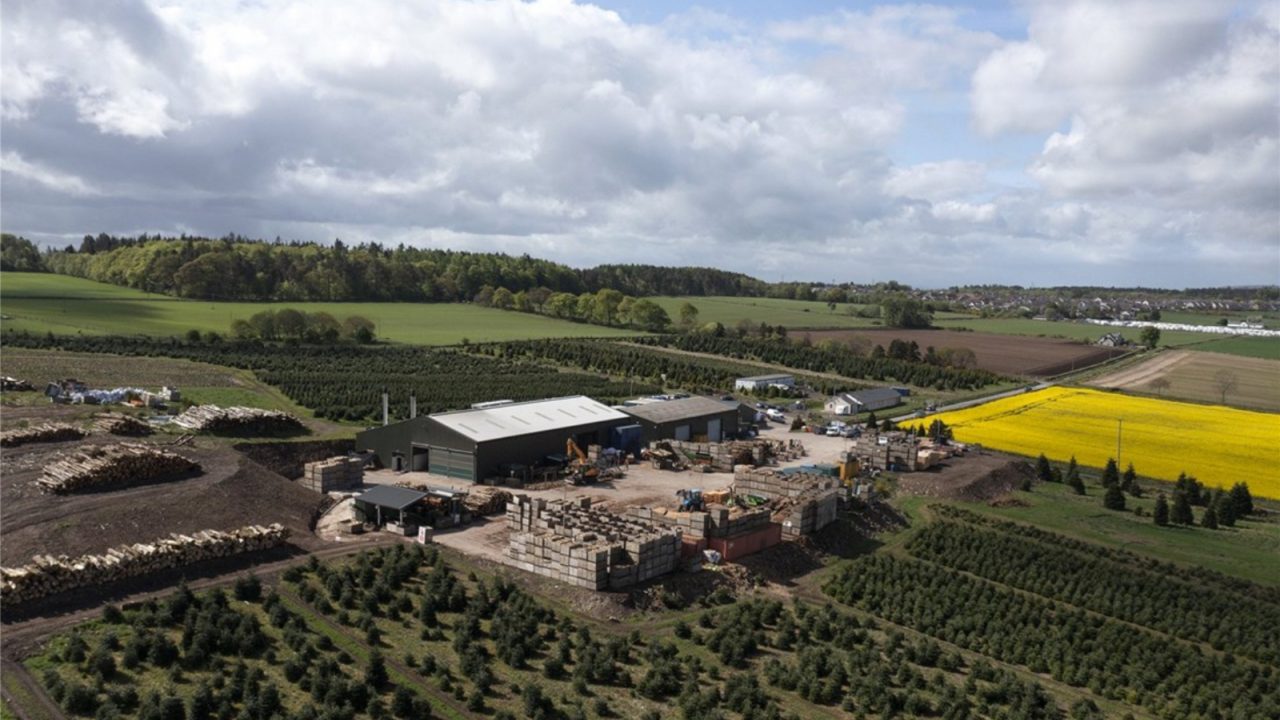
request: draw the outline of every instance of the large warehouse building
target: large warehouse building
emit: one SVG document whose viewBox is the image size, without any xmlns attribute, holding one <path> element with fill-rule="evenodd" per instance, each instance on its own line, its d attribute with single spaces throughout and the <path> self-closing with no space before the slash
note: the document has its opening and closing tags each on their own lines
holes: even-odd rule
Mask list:
<svg viewBox="0 0 1280 720">
<path fill-rule="evenodd" d="M 533 465 L 549 455 L 564 454 L 567 439 L 573 439 L 582 449 L 591 444 L 609 445 L 611 429 L 636 422 L 630 416 L 584 396 L 569 397 L 516 403 L 505 403 L 420 417 L 390 425 L 372 428 L 357 434 L 356 448 L 376 453 L 384 467 L 400 470 L 426 471 L 464 480 L 477 481 L 506 475 L 504 466 Z"/>
<path fill-rule="evenodd" d="M 737 434 L 739 426 L 739 402 L 725 402 L 703 397 L 689 397 L 622 408 L 624 412 L 632 416 L 643 427 L 646 440 L 670 439 L 687 440 L 704 437 L 711 442 L 718 442 Z"/>
</svg>

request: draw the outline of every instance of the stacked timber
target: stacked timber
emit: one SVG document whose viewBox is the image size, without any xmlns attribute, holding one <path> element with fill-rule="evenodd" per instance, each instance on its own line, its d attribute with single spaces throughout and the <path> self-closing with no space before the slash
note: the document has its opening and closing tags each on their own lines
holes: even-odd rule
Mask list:
<svg viewBox="0 0 1280 720">
<path fill-rule="evenodd" d="M 628 508 L 628 515 L 640 521 L 650 522 L 672 528 L 687 538 L 705 538 L 709 534 L 710 518 L 708 512 L 698 511 L 681 511 L 674 508 L 633 506 Z"/>
<path fill-rule="evenodd" d="M 0 597 L 4 606 L 10 607 L 68 590 L 102 584 L 213 559 L 273 548 L 283 543 L 289 534 L 288 529 L 278 524 L 264 526 L 252 525 L 228 532 L 205 530 L 189 535 L 174 534 L 152 542 L 117 546 L 100 555 L 86 555 L 78 557 L 39 555 L 20 568 L 0 568 Z"/>
<path fill-rule="evenodd" d="M 325 493 L 332 491 L 359 487 L 363 482 L 364 461 L 360 457 L 336 456 L 328 459 L 304 464 L 303 476 L 300 482 L 306 487 L 315 491 Z"/>
<path fill-rule="evenodd" d="M 800 459 L 806 454 L 804 446 L 798 440 L 780 440 L 764 438 L 716 443 L 669 440 L 656 441 L 650 444 L 651 451 L 665 449 L 681 454 L 696 465 L 708 466 L 711 470 L 721 472 L 733 472 L 737 465 L 764 466 Z"/>
<path fill-rule="evenodd" d="M 132 416 L 116 413 L 103 413 L 95 416 L 92 422 L 93 430 L 121 436 L 131 436 L 138 437 L 152 434 L 153 430 L 150 425 Z"/>
<path fill-rule="evenodd" d="M 737 496 L 750 495 L 772 499 L 795 498 L 810 490 L 833 488 L 839 485 L 838 477 L 823 474 L 800 472 L 783 473 L 770 469 L 760 469 L 740 468 L 735 473 L 734 491 Z"/>
<path fill-rule="evenodd" d="M 513 496 L 510 492 L 493 486 L 476 486 L 469 491 L 463 500 L 463 505 L 469 510 L 472 515 L 484 516 L 495 515 L 502 513 Z"/>
<path fill-rule="evenodd" d="M 84 430 L 76 426 L 63 423 L 47 423 L 30 427 L 14 429 L 0 433 L 0 447 L 14 447 L 31 443 L 55 442 L 80 439 L 87 435 Z"/>
<path fill-rule="evenodd" d="M 561 501 L 532 500 L 525 496 L 516 496 L 507 506 L 507 522 L 512 531 L 508 551 L 517 567 L 571 584 L 595 590 L 617 590 L 674 571 L 680 557 L 680 535 L 673 530 L 592 507 L 589 500 Z"/>
<path fill-rule="evenodd" d="M 301 429 L 303 425 L 299 419 L 285 412 L 237 406 L 223 408 L 216 405 L 209 404 L 191 407 L 173 420 L 174 424 L 192 431 L 216 433 L 246 433 L 273 434 Z"/>
<path fill-rule="evenodd" d="M 120 444 L 112 446 L 87 448 L 55 462 L 45 468 L 43 475 L 36 481 L 42 492 L 58 494 L 114 488 L 141 483 L 174 480 L 199 471 L 201 465 L 180 455 L 137 444 Z"/>
<path fill-rule="evenodd" d="M 34 391 L 35 387 L 28 381 L 6 376 L 0 377 L 0 390 L 7 391 Z"/>
</svg>

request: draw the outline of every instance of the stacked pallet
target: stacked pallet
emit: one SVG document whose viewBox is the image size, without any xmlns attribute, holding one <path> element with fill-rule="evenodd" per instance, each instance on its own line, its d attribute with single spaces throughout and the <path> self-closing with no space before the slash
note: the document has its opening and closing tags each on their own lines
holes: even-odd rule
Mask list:
<svg viewBox="0 0 1280 720">
<path fill-rule="evenodd" d="M 785 501 L 773 515 L 773 520 L 782 524 L 782 534 L 784 539 L 793 540 L 801 536 L 815 533 L 836 520 L 838 515 L 839 501 L 839 492 L 834 489 L 816 489 Z"/>
<path fill-rule="evenodd" d="M 709 513 L 700 511 L 691 512 L 681 511 L 673 508 L 632 506 L 626 511 L 630 517 L 643 522 L 650 522 L 670 528 L 678 532 L 685 538 L 705 538 L 708 534 L 710 523 Z"/>
<path fill-rule="evenodd" d="M 463 504 L 472 515 L 483 516 L 495 515 L 503 512 L 512 497 L 511 492 L 492 486 L 475 486 L 467 494 L 463 500 Z"/>
<path fill-rule="evenodd" d="M 304 464 L 303 478 L 299 482 L 304 486 L 321 493 L 358 487 L 363 483 L 363 474 L 364 462 L 360 457 L 336 456 L 323 460 Z"/>
<path fill-rule="evenodd" d="M 218 433 L 241 433 L 250 432 L 264 434 L 272 434 L 301 429 L 303 425 L 299 419 L 285 412 L 237 406 L 224 408 L 210 404 L 191 407 L 173 420 L 174 424 L 192 431 Z"/>
<path fill-rule="evenodd" d="M 114 547 L 99 555 L 85 555 L 74 559 L 63 556 L 40 555 L 20 568 L 0 568 L 0 597 L 4 606 L 10 607 L 68 590 L 102 584 L 213 559 L 273 548 L 283 543 L 289 534 L 289 530 L 278 524 L 267 526 L 250 525 L 230 532 L 206 530 L 190 535 L 173 534 L 157 541 Z"/>
<path fill-rule="evenodd" d="M 738 495 L 753 495 L 770 499 L 795 498 L 810 490 L 833 488 L 838 486 L 839 478 L 830 475 L 800 472 L 784 473 L 769 469 L 759 469 L 741 468 L 735 472 L 734 492 Z"/>
<path fill-rule="evenodd" d="M 534 573 L 593 590 L 620 589 L 674 571 L 679 560 L 680 537 L 677 532 L 652 524 L 628 518 L 591 506 L 588 499 L 570 502 L 561 501 L 531 500 L 526 496 L 516 496 L 507 506 L 507 521 L 512 533 L 508 550 L 516 566 Z"/>
<path fill-rule="evenodd" d="M 131 416 L 117 413 L 103 413 L 95 416 L 92 422 L 92 426 L 95 431 L 124 436 L 132 436 L 136 437 L 150 435 L 153 431 L 150 425 Z"/>
<path fill-rule="evenodd" d="M 63 423 L 47 423 L 35 426 L 10 430 L 0 433 L 0 447 L 14 447 L 31 443 L 55 442 L 80 439 L 86 436 L 85 431 L 76 426 Z"/>
<path fill-rule="evenodd" d="M 764 466 L 798 459 L 804 456 L 806 451 L 798 440 L 779 440 L 764 438 L 716 443 L 669 440 L 656 441 L 650 445 L 651 450 L 668 449 L 685 456 L 695 463 L 709 466 L 715 472 L 733 472 L 736 465 Z"/>
<path fill-rule="evenodd" d="M 114 488 L 140 483 L 173 480 L 201 470 L 201 465 L 180 455 L 137 444 L 120 444 L 112 446 L 88 448 L 77 452 L 46 467 L 42 476 L 36 482 L 42 492 L 58 494 Z"/>
</svg>

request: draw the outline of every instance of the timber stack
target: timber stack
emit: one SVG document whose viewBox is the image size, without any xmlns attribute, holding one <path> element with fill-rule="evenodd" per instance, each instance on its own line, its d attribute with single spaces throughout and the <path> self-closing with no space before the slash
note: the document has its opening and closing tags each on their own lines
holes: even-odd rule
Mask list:
<svg viewBox="0 0 1280 720">
<path fill-rule="evenodd" d="M 289 535 L 288 529 L 278 524 L 266 526 L 251 525 L 228 532 L 205 530 L 190 535 L 176 534 L 148 543 L 117 546 L 99 555 L 85 555 L 78 557 L 39 555 L 23 566 L 16 568 L 0 568 L 0 601 L 7 608 L 69 590 L 103 584 L 208 560 L 274 548 L 283 543 Z"/>
<path fill-rule="evenodd" d="M 806 452 L 803 444 L 796 440 L 781 440 L 766 438 L 758 438 L 749 440 L 737 440 L 717 443 L 670 440 L 656 441 L 650 444 L 650 451 L 666 449 L 684 456 L 695 466 L 708 466 L 713 472 L 733 472 L 736 466 L 745 465 L 761 467 L 799 459 L 805 456 Z"/>
<path fill-rule="evenodd" d="M 93 417 L 92 426 L 95 431 L 121 436 L 141 437 L 152 434 L 153 430 L 149 424 L 129 415 L 117 413 L 102 413 Z"/>
<path fill-rule="evenodd" d="M 212 404 L 191 407 L 173 420 L 174 425 L 196 432 L 223 433 L 234 433 L 275 434 L 300 430 L 304 427 L 299 419 L 285 412 L 237 406 L 225 408 Z"/>
<path fill-rule="evenodd" d="M 117 488 L 140 483 L 175 480 L 200 471 L 199 464 L 180 455 L 137 444 L 126 443 L 117 445 L 84 449 L 47 466 L 41 478 L 36 481 L 42 492 L 59 494 Z"/>
<path fill-rule="evenodd" d="M 322 493 L 359 487 L 363 482 L 363 474 L 364 462 L 361 458 L 348 456 L 335 456 L 328 459 L 305 464 L 301 484 L 310 489 Z"/>
<path fill-rule="evenodd" d="M 654 524 L 624 517 L 600 508 L 592 507 L 588 498 L 570 501 L 534 499 L 519 494 L 507 506 L 507 522 L 510 529 L 509 554 L 516 566 L 527 571 L 591 590 L 619 590 L 675 570 L 679 559 L 681 541 L 678 532 Z"/>
<path fill-rule="evenodd" d="M 0 447 L 15 447 L 31 443 L 58 442 L 62 441 L 82 439 L 86 434 L 84 430 L 76 426 L 63 423 L 45 423 L 40 425 L 10 430 L 0 433 Z"/>
<path fill-rule="evenodd" d="M 472 515 L 481 516 L 497 515 L 503 512 L 512 497 L 511 492 L 492 486 L 475 486 L 469 490 L 462 502 Z"/>
</svg>

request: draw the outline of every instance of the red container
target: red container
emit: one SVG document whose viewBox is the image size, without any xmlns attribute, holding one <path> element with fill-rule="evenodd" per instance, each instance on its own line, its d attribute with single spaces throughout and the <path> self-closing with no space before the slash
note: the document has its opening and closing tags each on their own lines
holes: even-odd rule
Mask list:
<svg viewBox="0 0 1280 720">
<path fill-rule="evenodd" d="M 773 546 L 781 542 L 782 526 L 776 523 L 771 523 L 760 530 L 730 538 L 711 538 L 707 540 L 707 548 L 720 552 L 725 561 L 730 561 L 750 555 Z"/>
<path fill-rule="evenodd" d="M 681 558 L 686 560 L 701 556 L 702 551 L 707 548 L 707 542 L 705 538 L 682 538 L 681 552 L 680 554 Z"/>
</svg>

